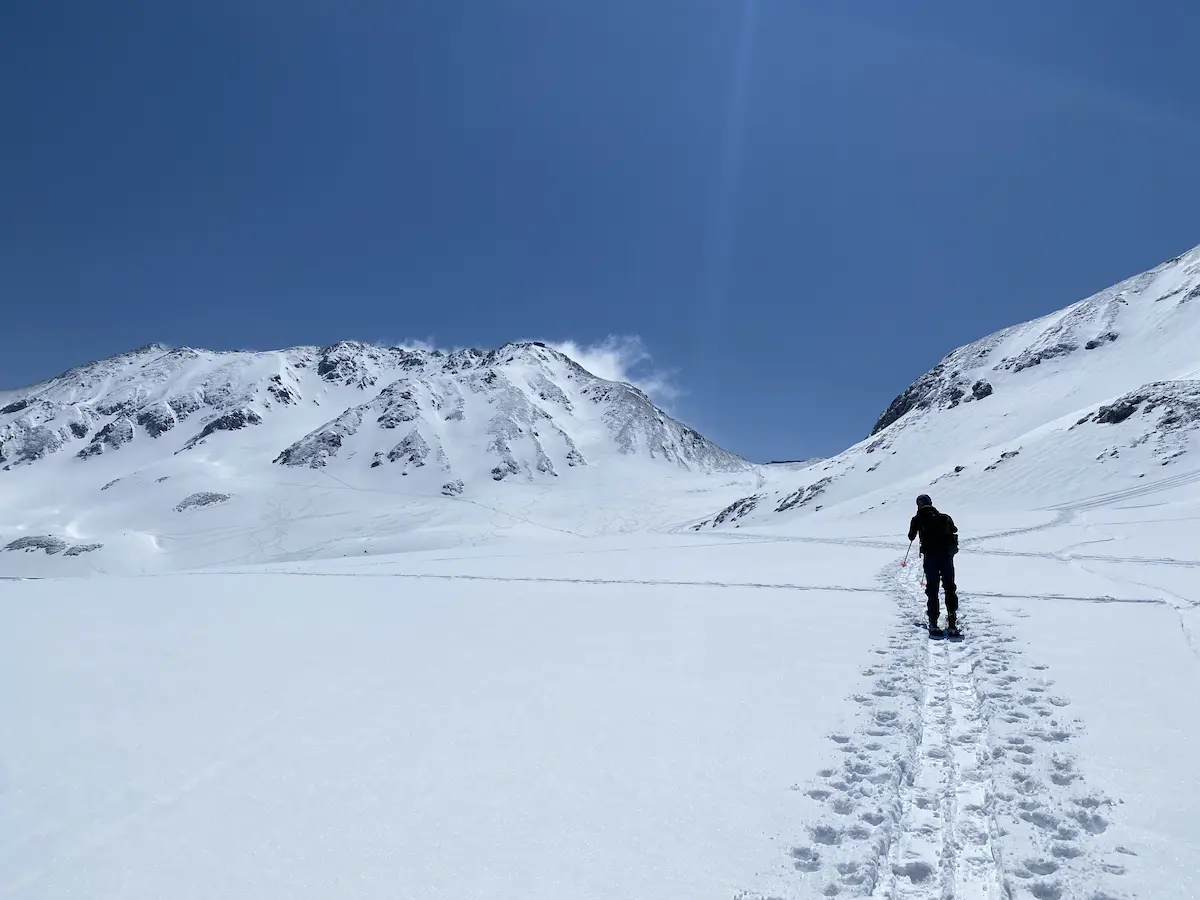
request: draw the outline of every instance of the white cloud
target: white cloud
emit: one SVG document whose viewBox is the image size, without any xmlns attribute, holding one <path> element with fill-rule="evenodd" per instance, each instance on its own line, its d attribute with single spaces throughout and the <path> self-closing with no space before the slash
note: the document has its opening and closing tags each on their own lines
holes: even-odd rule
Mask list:
<svg viewBox="0 0 1200 900">
<path fill-rule="evenodd" d="M 569 357 L 591 373 L 606 380 L 629 383 L 643 391 L 659 406 L 669 406 L 681 393 L 675 382 L 673 372 L 655 367 L 652 358 L 639 336 L 610 336 L 601 341 L 586 345 L 571 340 L 558 342 L 546 341 L 547 345 Z"/>
</svg>

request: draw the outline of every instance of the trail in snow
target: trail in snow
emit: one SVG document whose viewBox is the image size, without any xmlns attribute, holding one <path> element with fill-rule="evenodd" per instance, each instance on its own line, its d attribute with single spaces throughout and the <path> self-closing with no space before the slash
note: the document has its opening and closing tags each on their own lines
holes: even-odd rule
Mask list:
<svg viewBox="0 0 1200 900">
<path fill-rule="evenodd" d="M 806 839 L 790 849 L 793 866 L 800 873 L 802 896 L 865 896 L 898 900 L 1110 900 L 1130 897 L 1128 872 L 1135 852 L 1105 840 L 1114 801 L 1088 788 L 1069 743 L 1079 727 L 1067 714 L 1068 699 L 1053 694 L 1042 665 L 1023 666 L 1012 636 L 965 595 L 961 615 L 966 639 L 931 641 L 920 624 L 924 600 L 914 572 L 889 569 L 884 575 L 899 603 L 899 623 L 887 646 L 875 651 L 881 660 L 863 672 L 875 679 L 871 691 L 850 698 L 862 708 L 861 725 L 851 733 L 830 736 L 843 756 L 841 763 L 820 771 L 813 785 L 798 785 L 826 811 L 805 829 Z"/>
<path fill-rule="evenodd" d="M 889 852 L 885 895 L 897 898 L 956 897 L 995 900 L 1004 896 L 1001 871 L 994 841 L 996 827 L 990 816 L 989 797 L 994 793 L 984 724 L 973 680 L 973 656 L 956 643 L 945 641 L 930 645 L 922 685 L 925 692 L 920 712 L 920 737 L 908 782 L 902 782 L 898 800 L 901 810 L 900 831 Z"/>
</svg>

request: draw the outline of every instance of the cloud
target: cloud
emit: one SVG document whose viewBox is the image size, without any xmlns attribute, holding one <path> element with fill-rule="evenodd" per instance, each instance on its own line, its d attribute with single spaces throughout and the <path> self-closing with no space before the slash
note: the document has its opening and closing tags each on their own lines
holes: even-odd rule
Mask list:
<svg viewBox="0 0 1200 900">
<path fill-rule="evenodd" d="M 682 394 L 675 382 L 675 373 L 654 366 L 652 358 L 640 337 L 611 335 L 600 342 L 584 345 L 572 340 L 557 342 L 545 341 L 548 346 L 567 356 L 593 374 L 606 380 L 629 383 L 643 391 L 658 405 L 667 407 Z"/>
</svg>

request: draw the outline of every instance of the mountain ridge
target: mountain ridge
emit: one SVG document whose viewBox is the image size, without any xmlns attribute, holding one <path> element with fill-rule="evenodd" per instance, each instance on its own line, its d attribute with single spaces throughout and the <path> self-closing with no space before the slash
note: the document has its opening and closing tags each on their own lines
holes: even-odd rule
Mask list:
<svg viewBox="0 0 1200 900">
<path fill-rule="evenodd" d="M 1035 507 L 1050 478 L 1064 479 L 1084 495 L 1095 478 L 1129 483 L 1148 478 L 1152 467 L 1176 465 L 1186 458 L 1200 422 L 1200 246 L 1054 312 L 997 331 L 953 350 L 896 396 L 880 416 L 866 438 L 837 455 L 802 471 L 805 478 L 745 497 L 692 527 L 737 527 L 786 521 L 790 516 L 815 514 L 832 507 L 864 511 L 936 487 L 953 499 L 985 495 L 998 505 L 1026 504 Z"/>
<path fill-rule="evenodd" d="M 219 433 L 254 428 L 292 407 L 330 403 L 343 408 L 326 416 L 292 416 L 306 425 L 272 456 L 276 465 L 321 467 L 338 457 L 343 442 L 361 443 L 365 416 L 377 413 L 373 424 L 387 431 L 409 422 L 407 466 L 421 465 L 431 441 L 446 443 L 446 422 L 462 422 L 467 402 L 478 395 L 497 410 L 489 415 L 490 440 L 484 450 L 499 459 L 490 472 L 496 481 L 518 473 L 556 475 L 557 465 L 587 465 L 576 430 L 586 431 L 585 444 L 601 437 L 579 408 L 581 399 L 590 401 L 617 452 L 664 460 L 686 469 L 739 470 L 751 465 L 662 411 L 636 386 L 597 378 L 568 357 L 539 341 L 509 342 L 494 350 L 471 348 L 449 352 L 342 341 L 323 347 L 303 346 L 270 351 L 217 351 L 152 344 L 78 366 L 28 388 L 5 392 L 0 410 L 0 470 L 36 463 L 68 449 L 81 461 L 117 451 L 139 438 L 157 439 L 200 422 L 176 453 L 195 449 Z M 536 428 L 546 426 L 563 451 L 552 460 Z M 383 457 L 397 462 L 402 442 L 373 454 L 375 467 Z M 527 444 L 528 458 L 512 451 L 513 442 Z"/>
</svg>

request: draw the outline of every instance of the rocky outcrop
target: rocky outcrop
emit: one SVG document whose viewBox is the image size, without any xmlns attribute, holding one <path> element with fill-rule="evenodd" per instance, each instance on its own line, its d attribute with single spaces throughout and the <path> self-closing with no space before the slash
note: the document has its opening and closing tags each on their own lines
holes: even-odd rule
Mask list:
<svg viewBox="0 0 1200 900">
<path fill-rule="evenodd" d="M 346 438 L 356 433 L 362 424 L 365 407 L 358 407 L 348 411 L 320 429 L 311 433 L 282 451 L 272 462 L 287 466 L 305 466 L 311 468 L 322 468 L 332 459 L 337 456 Z"/>
<path fill-rule="evenodd" d="M 692 530 L 698 531 L 706 527 L 716 527 L 735 522 L 755 510 L 763 499 L 763 495 L 756 494 L 737 500 L 722 510 L 715 516 L 691 526 Z"/>
<path fill-rule="evenodd" d="M 1153 425 L 1154 430 L 1161 433 L 1168 433 L 1200 425 L 1200 381 L 1182 380 L 1148 384 L 1123 396 L 1099 409 L 1091 420 L 1096 424 L 1107 425 L 1118 425 L 1128 420 L 1140 411 L 1144 417 L 1156 412 L 1158 416 Z"/>
<path fill-rule="evenodd" d="M 75 557 L 102 549 L 103 543 L 70 544 L 61 537 L 50 535 L 37 535 L 19 538 L 10 542 L 3 547 L 4 551 L 43 552 L 51 556 L 61 554 L 67 557 Z"/>
<path fill-rule="evenodd" d="M 776 512 L 783 512 L 797 508 L 803 508 L 809 505 L 826 491 L 833 482 L 833 477 L 825 477 L 811 484 L 801 488 L 788 495 L 776 508 Z"/>
<path fill-rule="evenodd" d="M 184 444 L 182 450 L 190 450 L 204 442 L 207 438 L 220 431 L 234 431 L 262 423 L 262 417 L 252 409 L 238 409 L 217 417 L 212 420 L 196 435 Z"/>
<path fill-rule="evenodd" d="M 200 508 L 223 503 L 232 498 L 231 494 L 207 491 L 192 493 L 175 506 L 175 512 L 183 512 L 189 509 Z"/>
<path fill-rule="evenodd" d="M 80 451 L 76 456 L 81 459 L 88 459 L 102 454 L 107 451 L 117 450 L 134 439 L 134 424 L 127 416 L 121 416 L 108 424 L 95 434 L 87 447 Z"/>
</svg>

